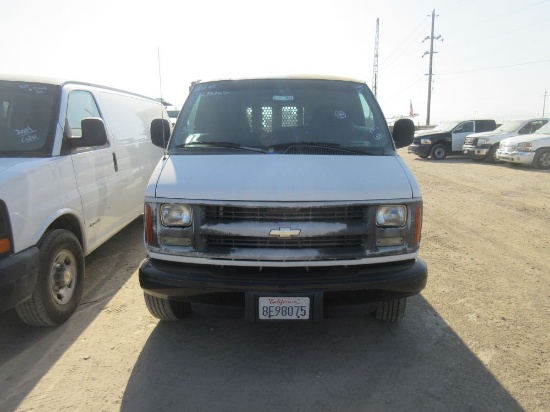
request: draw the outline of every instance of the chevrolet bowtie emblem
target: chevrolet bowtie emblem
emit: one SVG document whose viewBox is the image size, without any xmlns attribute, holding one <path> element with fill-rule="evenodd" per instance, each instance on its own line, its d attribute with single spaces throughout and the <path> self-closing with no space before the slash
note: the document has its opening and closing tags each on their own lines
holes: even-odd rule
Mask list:
<svg viewBox="0 0 550 412">
<path fill-rule="evenodd" d="M 278 229 L 272 229 L 269 234 L 271 236 L 276 236 L 280 238 L 289 238 L 292 236 L 297 236 L 300 234 L 301 230 L 292 229 L 287 227 L 281 227 Z"/>
</svg>

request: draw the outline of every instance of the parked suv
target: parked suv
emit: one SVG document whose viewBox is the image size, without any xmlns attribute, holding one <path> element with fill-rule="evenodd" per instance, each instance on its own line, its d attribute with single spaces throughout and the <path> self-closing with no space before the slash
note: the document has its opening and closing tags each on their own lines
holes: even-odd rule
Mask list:
<svg viewBox="0 0 550 412">
<path fill-rule="evenodd" d="M 537 130 L 535 134 L 520 135 L 502 140 L 496 154 L 497 159 L 503 161 L 513 164 L 529 164 L 540 169 L 550 169 L 550 123 L 547 123 L 546 125 Z"/>
<path fill-rule="evenodd" d="M 440 124 L 433 129 L 429 130 L 417 131 L 412 144 L 408 148 L 408 153 L 413 153 L 422 158 L 430 157 L 435 160 L 439 160 L 443 159 L 449 154 L 461 154 L 464 141 L 466 136 L 475 133 L 491 131 L 497 127 L 495 120 L 467 120 L 465 121 L 457 121 Z"/>
<path fill-rule="evenodd" d="M 422 200 L 420 188 L 403 159 L 397 155 L 396 148 L 410 145 L 414 132 L 413 122 L 406 118 L 395 123 L 392 136 L 375 98 L 364 82 L 339 77 L 293 77 L 229 80 L 195 83 L 182 109 L 163 159 L 152 175 L 145 197 L 145 240 L 148 256 L 139 267 L 139 278 L 147 306 L 152 315 L 164 320 L 174 320 L 185 316 L 192 310 L 204 313 L 206 308 L 221 307 L 249 320 L 265 321 L 282 320 L 306 321 L 346 314 L 375 314 L 378 319 L 395 322 L 403 316 L 407 298 L 420 292 L 427 283 L 427 265 L 418 257 L 422 219 Z M 162 147 L 163 143 L 160 126 L 152 135 L 153 141 Z"/>
<path fill-rule="evenodd" d="M 490 132 L 475 133 L 467 136 L 462 149 L 462 153 L 475 160 L 482 160 L 487 159 L 492 162 L 499 161 L 496 157 L 496 152 L 499 146 L 500 141 L 506 138 L 515 136 L 535 133 L 537 130 L 548 122 L 547 118 L 517 120 L 507 122 Z"/>
</svg>

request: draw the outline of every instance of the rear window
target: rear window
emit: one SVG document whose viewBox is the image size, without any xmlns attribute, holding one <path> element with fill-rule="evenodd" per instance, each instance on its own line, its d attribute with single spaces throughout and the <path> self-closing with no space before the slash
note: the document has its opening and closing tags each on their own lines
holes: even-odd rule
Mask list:
<svg viewBox="0 0 550 412">
<path fill-rule="evenodd" d="M 170 148 L 174 154 L 177 150 L 202 148 L 206 146 L 217 147 L 215 143 L 258 148 L 269 153 L 284 152 L 289 145 L 315 143 L 360 151 L 375 151 L 382 153 L 387 149 L 393 149 L 393 143 L 385 120 L 372 94 L 365 84 L 348 81 L 310 80 L 292 79 L 274 80 L 247 80 L 200 83 L 193 88 L 180 114 L 178 123 L 171 139 Z"/>
</svg>

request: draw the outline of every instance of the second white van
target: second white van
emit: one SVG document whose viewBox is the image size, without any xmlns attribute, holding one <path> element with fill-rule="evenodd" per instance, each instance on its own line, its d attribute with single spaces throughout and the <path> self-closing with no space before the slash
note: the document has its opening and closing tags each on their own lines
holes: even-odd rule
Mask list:
<svg viewBox="0 0 550 412">
<path fill-rule="evenodd" d="M 31 325 L 57 325 L 68 319 L 77 308 L 82 294 L 85 268 L 84 257 L 90 253 L 142 213 L 144 192 L 152 171 L 162 156 L 163 150 L 151 144 L 150 129 L 154 119 L 167 119 L 168 115 L 160 102 L 146 97 L 110 88 L 84 83 L 28 77 L 0 76 L 0 312 L 15 307 L 21 319 Z"/>
</svg>

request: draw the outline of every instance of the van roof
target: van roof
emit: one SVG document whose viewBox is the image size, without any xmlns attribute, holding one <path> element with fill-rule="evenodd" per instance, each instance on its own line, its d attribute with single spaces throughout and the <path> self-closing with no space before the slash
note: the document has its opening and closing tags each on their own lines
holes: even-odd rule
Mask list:
<svg viewBox="0 0 550 412">
<path fill-rule="evenodd" d="M 270 80 L 291 79 L 314 80 L 325 80 L 344 81 L 361 83 L 365 84 L 366 82 L 363 80 L 347 77 L 331 75 L 315 74 L 288 74 L 290 75 L 270 76 L 237 77 L 218 78 L 203 80 L 198 80 L 192 83 L 193 85 L 206 82 L 223 81 L 251 80 Z"/>
<path fill-rule="evenodd" d="M 0 81 L 26 82 L 31 83 L 39 83 L 57 86 L 62 86 L 66 84 L 75 84 L 100 88 L 123 93 L 130 94 L 150 100 L 156 100 L 161 104 L 159 99 L 154 98 L 129 91 L 87 82 L 52 77 L 28 75 L 8 74 L 0 74 Z"/>
</svg>

